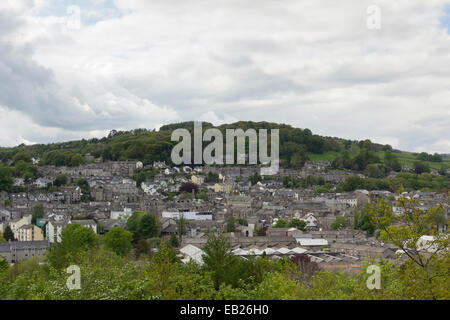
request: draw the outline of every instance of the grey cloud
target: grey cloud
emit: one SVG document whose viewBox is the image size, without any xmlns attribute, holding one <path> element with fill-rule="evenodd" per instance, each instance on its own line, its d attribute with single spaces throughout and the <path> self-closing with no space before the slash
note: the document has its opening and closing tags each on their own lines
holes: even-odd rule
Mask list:
<svg viewBox="0 0 450 320">
<path fill-rule="evenodd" d="M 77 32 L 63 34 L 57 27 L 59 22 L 52 18 L 0 21 L 6 27 L 0 30 L 0 37 L 24 26 L 30 40 L 29 48 L 14 40 L 0 45 L 0 105 L 27 115 L 37 125 L 61 140 L 80 135 L 92 135 L 110 128 L 150 127 L 167 122 L 208 118 L 221 122 L 226 119 L 275 121 L 309 128 L 320 134 L 356 139 L 376 138 L 398 142 L 398 147 L 407 150 L 421 149 L 446 152 L 450 142 L 447 132 L 450 118 L 446 104 L 450 96 L 446 83 L 450 75 L 449 36 L 435 25 L 445 0 L 427 1 L 409 0 L 396 3 L 386 0 L 378 1 L 382 11 L 382 30 L 373 32 L 365 27 L 366 9 L 373 1 L 352 0 L 344 3 L 331 0 L 323 0 L 315 2 L 261 0 L 256 8 L 250 1 L 227 1 L 213 2 L 190 0 L 176 6 L 167 1 L 138 1 L 116 0 L 116 4 L 124 16 L 84 27 Z M 32 134 L 30 129 L 25 139 L 45 141 L 45 135 Z"/>
</svg>

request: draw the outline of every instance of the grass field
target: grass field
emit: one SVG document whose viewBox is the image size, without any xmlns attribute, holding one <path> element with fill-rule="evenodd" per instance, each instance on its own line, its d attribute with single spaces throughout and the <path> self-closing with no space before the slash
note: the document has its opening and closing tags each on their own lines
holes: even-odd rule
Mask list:
<svg viewBox="0 0 450 320">
<path fill-rule="evenodd" d="M 417 161 L 416 156 L 411 153 L 403 152 L 401 153 L 394 153 L 394 154 L 398 159 L 402 165 L 407 165 L 411 167 L 413 167 L 415 161 Z M 438 170 L 443 166 L 441 165 L 447 166 L 445 167 L 450 168 L 450 159 L 446 158 L 444 158 L 442 162 L 437 162 L 423 161 L 428 164 L 431 169 Z M 384 157 L 384 152 L 378 152 L 376 153 L 382 160 Z"/>
<path fill-rule="evenodd" d="M 394 151 L 394 154 L 398 159 L 401 165 L 407 165 L 413 167 L 415 161 L 417 161 L 415 155 L 411 153 L 405 152 L 398 153 Z M 308 154 L 311 161 L 329 160 L 332 161 L 335 157 L 339 155 L 339 152 L 328 152 L 321 154 Z M 439 170 L 443 164 L 445 167 L 450 168 L 450 158 L 444 158 L 442 162 L 433 162 L 425 161 L 431 169 L 435 170 Z M 351 157 L 353 157 L 358 154 L 358 150 L 352 148 L 349 153 Z M 383 161 L 384 155 L 384 151 L 374 153 Z"/>
</svg>

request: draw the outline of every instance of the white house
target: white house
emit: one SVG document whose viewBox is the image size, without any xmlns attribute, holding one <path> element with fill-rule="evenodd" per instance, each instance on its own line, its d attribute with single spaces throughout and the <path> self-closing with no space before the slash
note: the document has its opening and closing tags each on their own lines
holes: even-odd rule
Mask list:
<svg viewBox="0 0 450 320">
<path fill-rule="evenodd" d="M 307 213 L 302 220 L 304 220 L 306 223 L 306 228 L 308 229 L 312 229 L 317 228 L 318 224 L 318 220 L 317 219 L 314 215 L 313 213 Z"/>
</svg>

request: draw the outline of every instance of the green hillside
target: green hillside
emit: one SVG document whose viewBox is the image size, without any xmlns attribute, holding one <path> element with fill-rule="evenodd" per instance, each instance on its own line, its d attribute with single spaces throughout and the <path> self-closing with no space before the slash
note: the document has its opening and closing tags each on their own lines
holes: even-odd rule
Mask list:
<svg viewBox="0 0 450 320">
<path fill-rule="evenodd" d="M 98 159 L 109 161 L 139 160 L 149 165 L 155 161 L 164 161 L 171 163 L 170 155 L 173 147 L 176 143 L 170 140 L 171 132 L 178 128 L 186 128 L 193 133 L 194 122 L 184 122 L 162 126 L 159 130 L 136 129 L 129 131 L 111 131 L 107 137 L 48 144 L 22 145 L 11 148 L 0 148 L 0 160 L 4 166 L 10 166 L 20 161 L 29 162 L 32 157 L 39 158 L 42 165 L 77 166 L 86 162 L 84 155 L 88 153 Z M 346 140 L 334 137 L 325 137 L 313 134 L 309 129 L 295 128 L 289 125 L 265 122 L 253 122 L 249 121 L 223 125 L 216 127 L 225 134 L 225 130 L 230 128 L 234 129 L 241 128 L 245 130 L 250 128 L 259 129 L 280 129 L 280 158 L 283 167 L 300 169 L 306 161 L 331 160 L 335 169 L 350 169 L 363 172 L 369 164 L 378 164 L 383 166 L 383 171 L 399 170 L 398 164 L 413 167 L 418 158 L 415 154 L 393 150 L 390 146 L 373 143 L 369 140 L 361 141 Z M 440 162 L 426 161 L 420 161 L 430 170 L 444 170 L 450 167 L 450 158 L 443 158 Z M 214 126 L 210 123 L 203 123 L 203 131 Z M 385 161 L 386 150 L 392 153 L 389 161 Z"/>
</svg>

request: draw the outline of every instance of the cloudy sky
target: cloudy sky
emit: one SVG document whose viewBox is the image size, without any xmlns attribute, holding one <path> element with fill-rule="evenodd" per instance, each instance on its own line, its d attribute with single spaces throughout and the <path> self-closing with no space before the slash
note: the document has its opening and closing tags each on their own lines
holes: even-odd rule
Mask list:
<svg viewBox="0 0 450 320">
<path fill-rule="evenodd" d="M 22 143 L 42 143 L 103 136 L 113 129 L 157 128 L 163 124 L 191 120 L 204 120 L 218 124 L 244 120 L 279 122 L 310 129 L 315 133 L 352 139 L 369 139 L 404 150 L 450 153 L 450 0 L 291 0 L 11 0 L 1 0 L 0 5 L 0 146 L 13 146 Z M 380 9 L 380 29 L 374 29 L 378 20 L 373 5 Z"/>
</svg>

